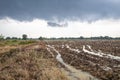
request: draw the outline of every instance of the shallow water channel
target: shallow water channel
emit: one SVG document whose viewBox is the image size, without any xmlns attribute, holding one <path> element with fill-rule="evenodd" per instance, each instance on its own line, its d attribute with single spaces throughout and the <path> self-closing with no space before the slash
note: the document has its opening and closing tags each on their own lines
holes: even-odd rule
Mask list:
<svg viewBox="0 0 120 80">
<path fill-rule="evenodd" d="M 48 47 L 54 50 L 57 54 L 56 58 L 58 62 L 59 61 L 62 65 L 64 65 L 67 70 L 66 71 L 63 67 L 62 70 L 62 72 L 63 70 L 70 79 L 71 80 L 98 80 L 98 79 L 89 74 L 89 73 L 81 71 L 82 70 L 78 70 L 71 66 L 65 63 L 62 58 L 61 55 L 53 46 L 47 45 Z"/>
</svg>

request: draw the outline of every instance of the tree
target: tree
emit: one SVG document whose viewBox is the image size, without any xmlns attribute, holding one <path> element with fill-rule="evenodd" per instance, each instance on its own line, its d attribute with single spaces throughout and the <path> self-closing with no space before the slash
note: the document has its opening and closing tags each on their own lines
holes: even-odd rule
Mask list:
<svg viewBox="0 0 120 80">
<path fill-rule="evenodd" d="M 2 39 L 3 41 L 4 37 L 1 33 L 0 38 L 1 41 Z"/>
<path fill-rule="evenodd" d="M 80 39 L 84 39 L 84 37 L 82 36 L 80 36 Z"/>
<path fill-rule="evenodd" d="M 10 38 L 16 40 L 19 38 L 15 37 Z"/>
<path fill-rule="evenodd" d="M 37 39 L 42 40 L 43 40 L 43 37 L 40 37 Z"/>
<path fill-rule="evenodd" d="M 6 37 L 6 40 L 11 39 L 10 37 Z"/>
<path fill-rule="evenodd" d="M 22 37 L 23 40 L 26 40 L 27 39 L 27 35 L 25 34 L 23 34 Z"/>
</svg>

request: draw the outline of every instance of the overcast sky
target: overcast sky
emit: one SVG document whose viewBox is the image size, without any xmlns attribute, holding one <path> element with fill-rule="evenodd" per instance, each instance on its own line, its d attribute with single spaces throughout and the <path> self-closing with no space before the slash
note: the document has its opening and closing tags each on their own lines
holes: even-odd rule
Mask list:
<svg viewBox="0 0 120 80">
<path fill-rule="evenodd" d="M 11 36 L 21 37 L 22 34 L 26 34 L 30 37 L 37 37 L 41 36 L 46 37 L 76 37 L 83 36 L 87 37 L 96 36 L 105 36 L 120 37 L 120 0 L 0 0 L 0 34 L 2 34 L 5 36 Z"/>
</svg>

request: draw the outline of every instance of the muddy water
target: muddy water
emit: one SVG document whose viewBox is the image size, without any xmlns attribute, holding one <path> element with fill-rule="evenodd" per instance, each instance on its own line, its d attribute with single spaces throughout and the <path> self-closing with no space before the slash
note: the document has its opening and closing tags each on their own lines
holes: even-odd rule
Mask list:
<svg viewBox="0 0 120 80">
<path fill-rule="evenodd" d="M 115 56 L 110 54 L 107 54 L 99 52 L 95 53 L 97 52 L 93 52 L 93 49 L 91 49 L 91 46 L 87 45 L 88 47 L 91 51 L 87 50 L 85 47 L 85 45 L 83 45 L 83 50 L 84 52 L 92 55 L 96 55 L 96 56 L 108 58 L 113 59 L 120 61 L 120 57 L 119 56 Z"/>
<path fill-rule="evenodd" d="M 65 63 L 62 58 L 60 53 L 52 46 L 48 45 L 48 47 L 53 49 L 57 54 L 56 59 L 67 68 L 67 70 L 63 69 L 62 68 L 62 72 L 63 70 L 70 79 L 71 80 L 99 80 L 97 79 L 91 75 L 87 73 L 80 70 L 78 70 L 71 66 Z"/>
</svg>

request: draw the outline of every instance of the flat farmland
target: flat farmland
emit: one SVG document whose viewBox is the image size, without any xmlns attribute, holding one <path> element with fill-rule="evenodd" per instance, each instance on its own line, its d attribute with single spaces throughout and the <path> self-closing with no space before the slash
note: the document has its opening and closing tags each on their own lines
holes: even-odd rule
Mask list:
<svg viewBox="0 0 120 80">
<path fill-rule="evenodd" d="M 22 42 L 22 45 L 18 40 L 16 45 L 10 45 L 6 44 L 3 45 L 4 42 L 2 42 L 2 46 L 0 48 L 1 52 L 0 53 L 0 79 L 3 80 L 11 80 L 9 79 L 16 80 L 120 80 L 120 40 L 45 40 L 41 41 L 37 40 L 39 41 L 35 41 L 24 43 L 27 41 Z"/>
<path fill-rule="evenodd" d="M 118 40 L 78 40 L 74 41 L 49 41 L 48 44 L 54 47 L 58 50 L 62 57 L 65 63 L 66 63 L 74 67 L 74 68 L 82 70 L 88 72 L 94 76 L 102 80 L 119 80 L 120 78 L 120 41 Z"/>
</svg>

